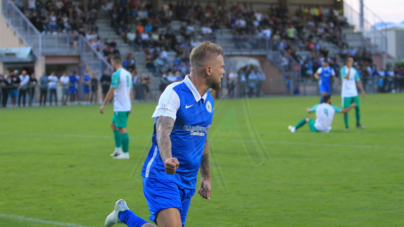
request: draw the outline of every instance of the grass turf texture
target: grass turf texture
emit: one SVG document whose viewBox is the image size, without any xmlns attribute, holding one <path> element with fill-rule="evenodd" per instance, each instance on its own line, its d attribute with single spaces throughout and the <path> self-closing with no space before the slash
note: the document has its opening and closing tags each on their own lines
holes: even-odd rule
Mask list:
<svg viewBox="0 0 404 227">
<path fill-rule="evenodd" d="M 370 95 L 361 99 L 362 122 L 367 128 L 363 130 L 355 129 L 354 111 L 350 112 L 351 131 L 344 132 L 343 115 L 336 115 L 331 134 L 311 133 L 307 125 L 293 135 L 287 129 L 287 125 L 295 125 L 297 121 L 308 115 L 305 111 L 306 107 L 315 105 L 320 97 L 270 98 L 243 100 L 221 100 L 215 102 L 215 114 L 209 137 L 211 148 L 211 165 L 213 192 L 210 201 L 203 200 L 198 194 L 193 197 L 186 226 L 399 226 L 403 225 L 404 201 L 403 197 L 404 181 L 402 174 L 404 170 L 403 141 L 404 136 L 402 120 L 404 109 L 402 102 L 404 95 L 400 94 Z M 141 168 L 150 147 L 153 122 L 150 118 L 156 103 L 134 104 L 134 113 L 129 117 L 128 128 L 130 139 L 130 160 L 113 160 L 108 156 L 114 149 L 113 135 L 109 127 L 112 114 L 112 105 L 108 106 L 104 115 L 98 113 L 99 106 L 84 106 L 8 109 L 1 109 L 0 152 L 0 214 L 15 215 L 56 222 L 69 223 L 86 226 L 102 226 L 105 217 L 113 208 L 115 200 L 124 198 L 132 210 L 144 219 L 148 219 L 149 213 L 142 190 Z M 53 226 L 48 224 L 11 219 L 0 215 L 0 226 Z M 333 97 L 334 104 L 340 107 L 340 97 Z"/>
</svg>

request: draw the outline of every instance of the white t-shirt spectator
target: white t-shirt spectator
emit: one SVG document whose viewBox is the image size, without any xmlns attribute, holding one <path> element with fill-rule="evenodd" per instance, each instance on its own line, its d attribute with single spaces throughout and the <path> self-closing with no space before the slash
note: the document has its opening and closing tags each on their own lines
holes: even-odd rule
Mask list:
<svg viewBox="0 0 404 227">
<path fill-rule="evenodd" d="M 255 16 L 257 20 L 257 21 L 261 21 L 262 19 L 262 14 L 257 12 L 256 11 Z"/>
<path fill-rule="evenodd" d="M 150 37 L 149 37 L 148 33 L 142 33 L 141 35 L 141 39 L 144 40 L 149 40 Z"/>
<path fill-rule="evenodd" d="M 187 31 L 192 32 L 195 30 L 194 26 L 190 25 L 187 27 Z"/>
<path fill-rule="evenodd" d="M 256 21 L 253 21 L 253 25 L 256 27 L 258 27 L 260 24 L 258 20 L 254 20 Z"/>
<path fill-rule="evenodd" d="M 48 82 L 49 80 L 48 84 L 50 89 L 56 89 L 57 84 L 58 80 L 59 79 L 55 76 L 52 76 L 52 75 L 48 77 Z"/>
<path fill-rule="evenodd" d="M 60 81 L 62 84 L 64 88 L 68 88 L 70 83 L 70 81 L 69 76 L 61 76 Z"/>
<path fill-rule="evenodd" d="M 381 70 L 380 72 L 379 70 L 379 75 L 380 77 L 384 77 L 385 75 L 385 71 Z"/>
<path fill-rule="evenodd" d="M 210 27 L 206 26 L 205 26 L 201 28 L 203 34 L 207 35 L 212 34 L 212 29 Z"/>
<path fill-rule="evenodd" d="M 167 51 L 163 50 L 165 51 L 161 51 L 160 56 L 161 58 L 165 59 L 169 58 L 168 57 Z"/>
<path fill-rule="evenodd" d="M 134 32 L 131 32 L 127 33 L 127 39 L 130 41 L 132 41 L 136 39 L 136 34 Z"/>
<path fill-rule="evenodd" d="M 191 47 L 195 47 L 200 43 L 198 41 L 191 41 Z"/>
<path fill-rule="evenodd" d="M 240 28 L 244 28 L 246 25 L 246 21 L 243 19 L 240 19 L 236 20 L 236 26 Z"/>
<path fill-rule="evenodd" d="M 64 3 L 63 2 L 59 0 L 60 1 L 58 1 L 55 3 L 56 7 L 60 10 L 62 7 L 63 9 Z"/>
<path fill-rule="evenodd" d="M 36 7 L 35 2 L 36 4 L 36 0 L 28 0 L 28 8 L 31 9 L 35 9 Z"/>
<path fill-rule="evenodd" d="M 230 73 L 229 76 L 228 75 L 230 81 L 236 81 L 238 77 L 237 73 Z"/>
<path fill-rule="evenodd" d="M 269 38 L 271 37 L 271 31 L 268 27 L 268 29 L 263 29 L 262 32 L 264 36 L 264 37 Z"/>
</svg>

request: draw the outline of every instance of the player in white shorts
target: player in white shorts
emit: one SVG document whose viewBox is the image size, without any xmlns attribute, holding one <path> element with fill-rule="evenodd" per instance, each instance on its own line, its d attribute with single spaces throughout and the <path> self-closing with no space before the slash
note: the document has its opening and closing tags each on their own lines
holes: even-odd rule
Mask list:
<svg viewBox="0 0 404 227">
<path fill-rule="evenodd" d="M 349 107 L 342 109 L 338 107 L 331 105 L 331 95 L 325 95 L 323 99 L 323 104 L 318 104 L 311 108 L 307 108 L 307 113 L 316 112 L 316 121 L 308 117 L 304 118 L 297 123 L 296 126 L 289 126 L 288 128 L 293 134 L 297 129 L 301 127 L 307 123 L 309 123 L 310 130 L 313 132 L 323 132 L 327 133 L 331 131 L 332 127 L 331 127 L 335 113 L 346 113 L 350 110 L 356 106 L 356 103 L 352 103 Z"/>
</svg>

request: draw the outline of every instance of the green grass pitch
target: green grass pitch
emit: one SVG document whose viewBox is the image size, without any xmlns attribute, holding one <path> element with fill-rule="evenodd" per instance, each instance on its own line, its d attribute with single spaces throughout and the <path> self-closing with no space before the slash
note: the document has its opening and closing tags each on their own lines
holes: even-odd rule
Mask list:
<svg viewBox="0 0 404 227">
<path fill-rule="evenodd" d="M 336 115 L 331 134 L 312 134 L 307 125 L 293 135 L 287 129 L 287 125 L 295 125 L 297 121 L 308 115 L 305 109 L 319 102 L 319 97 L 302 97 L 220 100 L 215 102 L 215 114 L 209 136 L 211 148 L 211 165 L 213 192 L 210 201 L 204 200 L 197 194 L 193 197 L 186 226 L 258 226 L 404 226 L 404 114 L 404 94 L 368 95 L 361 99 L 362 125 L 367 126 L 365 130 L 355 129 L 355 111 L 349 112 L 351 129 L 345 133 L 342 114 Z M 54 226 L 58 223 L 67 223 L 83 226 L 103 226 L 104 217 L 113 209 L 114 201 L 124 197 L 132 211 L 147 220 L 149 215 L 142 188 L 141 168 L 151 144 L 153 122 L 150 118 L 156 103 L 134 104 L 133 114 L 129 117 L 130 152 L 131 160 L 112 160 L 109 156 L 114 148 L 113 136 L 109 126 L 112 115 L 112 105 L 108 106 L 104 115 L 99 114 L 97 106 L 84 106 L 8 109 L 0 109 L 0 226 L 25 227 Z M 333 97 L 333 104 L 340 107 L 340 97 Z M 16 219 L 20 216 L 31 219 Z"/>
</svg>

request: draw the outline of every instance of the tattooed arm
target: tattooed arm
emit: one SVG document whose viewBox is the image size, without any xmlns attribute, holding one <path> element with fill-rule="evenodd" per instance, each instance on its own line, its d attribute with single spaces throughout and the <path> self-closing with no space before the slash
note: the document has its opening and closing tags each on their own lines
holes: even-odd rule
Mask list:
<svg viewBox="0 0 404 227">
<path fill-rule="evenodd" d="M 206 141 L 203 153 L 202 158 L 200 169 L 201 175 L 202 175 L 201 184 L 200 188 L 198 192 L 203 198 L 210 200 L 210 196 L 212 192 L 211 183 L 210 167 L 209 160 L 209 144 L 206 136 Z"/>
<path fill-rule="evenodd" d="M 171 148 L 172 144 L 171 142 L 170 135 L 173 129 L 174 124 L 174 120 L 170 117 L 166 117 L 160 116 L 162 117 L 158 117 L 156 126 L 157 136 L 157 141 L 160 153 L 160 155 L 162 159 L 165 164 L 165 170 L 167 174 L 175 174 L 176 170 L 179 166 L 179 163 L 177 158 L 172 157 L 172 153 Z"/>
</svg>

